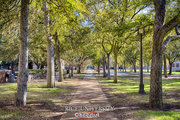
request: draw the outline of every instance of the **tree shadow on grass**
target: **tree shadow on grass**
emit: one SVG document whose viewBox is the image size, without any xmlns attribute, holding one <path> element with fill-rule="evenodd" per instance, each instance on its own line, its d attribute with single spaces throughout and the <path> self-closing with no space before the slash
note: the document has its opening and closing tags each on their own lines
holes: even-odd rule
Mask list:
<svg viewBox="0 0 180 120">
<path fill-rule="evenodd" d="M 161 110 L 157 109 L 153 109 L 149 107 L 149 93 L 142 95 L 138 94 L 138 90 L 137 93 L 131 92 L 133 93 L 124 93 L 118 92 L 120 93 L 114 93 L 113 91 L 114 89 L 109 87 L 106 85 L 101 85 L 101 87 L 102 89 L 112 106 L 116 107 L 115 108 L 114 112 L 119 116 L 117 117 L 121 120 L 130 119 L 134 119 L 134 115 L 135 113 L 135 118 L 137 117 L 136 114 L 137 111 L 144 111 L 146 114 L 146 111 L 151 111 L 153 112 L 150 112 L 150 116 L 154 114 L 153 111 L 155 112 L 158 112 L 159 115 L 159 117 L 161 112 L 167 112 L 180 111 L 180 101 L 176 102 L 164 103 L 163 109 Z M 179 98 L 180 96 L 176 94 L 175 95 L 174 93 L 169 96 L 165 95 L 162 96 L 166 99 L 167 99 L 167 97 Z M 175 93 L 177 92 L 178 93 L 180 91 L 176 91 Z M 137 118 L 139 119 L 137 120 L 141 120 L 141 119 Z M 145 120 L 143 118 L 142 120 Z M 176 114 L 178 114 L 177 112 Z"/>
</svg>

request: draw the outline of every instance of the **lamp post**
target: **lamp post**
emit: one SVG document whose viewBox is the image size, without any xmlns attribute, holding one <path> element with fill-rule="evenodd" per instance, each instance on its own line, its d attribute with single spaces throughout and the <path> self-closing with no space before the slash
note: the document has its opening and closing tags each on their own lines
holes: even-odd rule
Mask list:
<svg viewBox="0 0 180 120">
<path fill-rule="evenodd" d="M 139 90 L 139 94 L 146 94 L 146 92 L 144 90 L 143 75 L 143 55 L 142 42 L 143 29 L 140 29 L 139 34 L 140 32 L 140 79 Z"/>
</svg>

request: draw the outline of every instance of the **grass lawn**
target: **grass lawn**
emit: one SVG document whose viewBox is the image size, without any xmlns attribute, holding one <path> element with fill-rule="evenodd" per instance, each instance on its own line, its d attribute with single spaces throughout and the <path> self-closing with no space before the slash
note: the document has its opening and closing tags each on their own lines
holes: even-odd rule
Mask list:
<svg viewBox="0 0 180 120">
<path fill-rule="evenodd" d="M 165 106 L 164 110 L 153 110 L 148 107 L 149 96 L 150 82 L 149 78 L 145 78 L 144 80 L 145 90 L 147 94 L 145 95 L 139 95 L 138 93 L 139 87 L 139 79 L 137 78 L 119 78 L 117 84 L 112 82 L 114 81 L 112 80 L 108 80 L 102 79 L 98 81 L 102 84 L 103 91 L 109 99 L 110 103 L 118 109 L 114 111 L 119 115 L 119 118 L 125 119 L 146 120 L 180 120 L 180 79 L 164 79 L 163 82 L 163 94 L 164 106 Z M 126 116 L 125 117 L 125 118 L 122 117 Z"/>
<path fill-rule="evenodd" d="M 17 83 L 10 83 L 0 84 L 0 120 L 5 120 L 9 119 L 18 120 L 32 120 L 49 119 L 60 118 L 63 110 L 62 106 L 67 105 L 72 97 L 71 92 L 75 91 L 77 85 L 69 82 L 61 83 L 56 82 L 56 88 L 46 88 L 46 84 L 47 83 L 44 82 L 40 83 L 28 83 L 27 103 L 27 107 L 19 108 L 14 106 L 15 95 L 17 88 Z"/>
</svg>

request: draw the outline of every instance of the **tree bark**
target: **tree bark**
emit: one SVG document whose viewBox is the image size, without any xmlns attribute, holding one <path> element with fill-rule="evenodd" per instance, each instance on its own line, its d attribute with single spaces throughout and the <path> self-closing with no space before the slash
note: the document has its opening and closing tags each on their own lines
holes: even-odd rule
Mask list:
<svg viewBox="0 0 180 120">
<path fill-rule="evenodd" d="M 106 77 L 106 58 L 104 54 L 103 59 L 103 77 Z"/>
<path fill-rule="evenodd" d="M 11 70 L 12 74 L 15 74 L 15 68 L 14 70 L 15 65 L 15 61 L 12 61 L 11 64 Z"/>
<path fill-rule="evenodd" d="M 124 66 L 124 62 L 122 63 L 123 73 L 125 71 L 124 68 L 125 64 Z"/>
<path fill-rule="evenodd" d="M 164 25 L 165 13 L 166 10 L 165 9 L 166 0 L 156 0 L 154 1 L 155 11 L 155 17 L 153 35 L 153 45 L 151 70 L 150 91 L 150 95 L 149 99 L 150 107 L 155 108 L 159 108 L 160 110 L 163 106 L 162 93 L 162 60 L 163 54 L 166 48 L 167 44 L 171 41 L 179 39 L 180 37 L 179 35 L 175 36 L 168 36 L 166 40 L 163 43 L 163 40 L 167 33 L 177 26 L 180 20 L 179 16 L 180 14 L 179 12 L 178 15 L 177 15 Z M 170 67 L 172 66 L 171 64 Z M 171 68 L 170 71 L 171 73 Z"/>
<path fill-rule="evenodd" d="M 17 87 L 16 102 L 16 106 L 24 106 L 26 105 L 27 89 L 28 73 L 28 52 L 29 40 L 29 36 L 28 21 L 29 5 L 29 0 L 21 0 L 21 10 L 20 27 L 20 48 L 19 65 L 19 69 L 18 78 Z"/>
<path fill-rule="evenodd" d="M 81 74 L 81 64 L 79 64 L 78 67 L 77 74 Z"/>
<path fill-rule="evenodd" d="M 54 77 L 55 79 L 54 73 L 55 75 L 54 68 L 54 47 L 52 37 L 50 34 L 49 25 L 48 9 L 47 4 L 48 3 L 44 2 L 44 23 L 46 27 L 46 33 L 48 34 L 47 43 L 47 87 L 50 88 L 54 88 L 55 86 L 55 82 Z"/>
<path fill-rule="evenodd" d="M 167 73 L 167 68 L 166 65 L 167 67 L 166 60 L 166 55 L 164 55 L 164 74 L 165 78 L 168 78 Z"/>
<path fill-rule="evenodd" d="M 134 60 L 133 63 L 134 69 L 135 74 L 136 72 L 136 60 Z"/>
<path fill-rule="evenodd" d="M 57 32 L 55 34 L 55 41 L 56 45 L 55 43 L 56 49 L 56 54 L 58 66 L 58 70 L 59 74 L 58 82 L 63 82 L 64 78 L 63 80 L 63 73 L 61 64 L 61 60 L 60 49 L 60 45 Z"/>
<path fill-rule="evenodd" d="M 124 69 L 126 73 L 126 69 L 125 60 L 124 62 Z"/>
<path fill-rule="evenodd" d="M 71 77 L 73 77 L 73 63 L 71 66 Z"/>
<path fill-rule="evenodd" d="M 143 51 L 142 38 L 142 32 L 140 35 L 140 79 L 139 90 L 139 94 L 146 94 L 146 92 L 144 90 L 143 75 Z"/>
<path fill-rule="evenodd" d="M 171 62 L 169 62 L 169 73 L 167 74 L 171 75 L 172 73 L 172 67 L 173 63 Z"/>
<path fill-rule="evenodd" d="M 99 75 L 100 73 L 100 63 L 98 61 L 98 64 L 97 69 Z"/>
<path fill-rule="evenodd" d="M 108 62 L 107 66 L 108 68 L 108 80 L 110 80 L 110 54 L 107 54 Z"/>
<path fill-rule="evenodd" d="M 114 55 L 114 83 L 117 83 L 117 55 Z"/>
<path fill-rule="evenodd" d="M 161 31 L 159 31 L 163 25 L 165 17 L 165 7 L 166 1 L 164 0 L 156 0 L 154 1 L 155 11 L 155 17 L 153 33 L 153 42 L 152 59 L 151 69 L 150 82 L 150 94 L 149 99 L 150 107 L 155 108 L 162 108 L 163 104 L 162 95 L 162 54 L 163 56 L 162 50 L 162 46 L 163 38 L 161 34 L 159 32 Z"/>
<path fill-rule="evenodd" d="M 149 74 L 149 62 L 147 62 L 147 71 Z"/>
<path fill-rule="evenodd" d="M 33 62 L 29 62 L 28 65 L 28 69 L 33 69 Z"/>
</svg>

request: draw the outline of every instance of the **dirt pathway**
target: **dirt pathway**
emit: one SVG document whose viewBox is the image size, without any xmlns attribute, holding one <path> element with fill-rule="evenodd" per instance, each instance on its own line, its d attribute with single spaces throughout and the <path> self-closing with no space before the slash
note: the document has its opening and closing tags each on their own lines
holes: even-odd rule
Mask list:
<svg viewBox="0 0 180 120">
<path fill-rule="evenodd" d="M 72 100 L 68 106 L 66 106 L 66 111 L 64 115 L 62 116 L 61 120 L 67 120 L 82 119 L 109 120 L 118 120 L 116 117 L 115 113 L 113 113 L 113 106 L 110 106 L 107 99 L 100 86 L 96 78 L 91 74 L 86 74 L 84 78 L 85 79 L 80 80 L 79 87 Z"/>
</svg>

